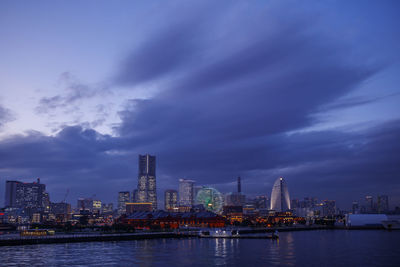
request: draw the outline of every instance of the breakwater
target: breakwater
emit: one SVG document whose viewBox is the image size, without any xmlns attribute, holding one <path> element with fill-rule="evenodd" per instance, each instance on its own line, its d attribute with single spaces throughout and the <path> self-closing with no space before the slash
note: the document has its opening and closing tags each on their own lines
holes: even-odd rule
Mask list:
<svg viewBox="0 0 400 267">
<path fill-rule="evenodd" d="M 14 246 L 23 245 L 44 244 L 63 243 L 86 242 L 118 241 L 133 240 L 147 239 L 166 238 L 184 238 L 198 236 L 193 233 L 171 232 L 162 232 L 160 233 L 132 233 L 110 234 L 92 234 L 84 235 L 81 234 L 45 236 L 33 237 L 24 237 L 2 238 L 0 240 L 0 246 Z"/>
</svg>

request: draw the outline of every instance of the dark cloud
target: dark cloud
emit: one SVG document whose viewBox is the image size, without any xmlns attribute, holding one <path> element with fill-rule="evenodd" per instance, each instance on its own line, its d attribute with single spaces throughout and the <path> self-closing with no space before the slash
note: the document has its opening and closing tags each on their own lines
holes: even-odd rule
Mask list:
<svg viewBox="0 0 400 267">
<path fill-rule="evenodd" d="M 5 123 L 15 120 L 15 116 L 11 110 L 4 107 L 0 105 L 0 131 L 1 129 Z"/>
<path fill-rule="evenodd" d="M 340 200 L 342 204 L 351 202 L 354 195 L 386 193 L 392 196 L 399 195 L 399 139 L 400 132 L 399 121 L 392 121 L 367 130 L 349 130 L 299 131 L 316 123 L 314 116 L 318 112 L 369 103 L 366 99 L 349 99 L 347 95 L 369 78 L 381 70 L 382 65 L 367 58 L 354 60 L 353 54 L 358 48 L 335 42 L 321 30 L 319 14 L 301 14 L 290 9 L 264 7 L 261 3 L 257 5 L 237 5 L 225 10 L 220 6 L 213 12 L 191 18 L 193 11 L 153 31 L 126 58 L 113 82 L 128 88 L 137 88 L 148 82 L 154 83 L 158 93 L 146 99 L 131 99 L 120 113 L 122 122 L 114 128 L 116 136 L 101 135 L 88 127 L 65 127 L 54 138 L 37 133 L 12 137 L 0 142 L 0 178 L 27 179 L 38 175 L 52 188 L 48 190 L 60 197 L 68 186 L 73 197 L 97 193 L 105 201 L 115 201 L 117 191 L 132 190 L 137 184 L 137 154 L 148 153 L 157 155 L 158 189 L 175 188 L 179 177 L 192 178 L 200 184 L 214 185 L 221 190 L 232 191 L 232 182 L 238 174 L 242 176 L 244 191 L 250 194 L 269 194 L 273 180 L 282 175 L 287 178 L 291 194 L 298 197 L 309 195 Z M 91 90 L 79 84 L 73 84 L 66 95 L 41 99 L 43 106 L 49 108 L 62 107 L 92 95 Z"/>
</svg>

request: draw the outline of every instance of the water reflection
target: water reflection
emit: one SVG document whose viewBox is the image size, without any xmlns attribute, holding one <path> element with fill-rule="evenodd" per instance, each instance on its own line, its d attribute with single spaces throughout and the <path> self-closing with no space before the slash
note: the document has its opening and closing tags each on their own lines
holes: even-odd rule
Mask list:
<svg viewBox="0 0 400 267">
<path fill-rule="evenodd" d="M 400 232 L 368 231 L 306 231 L 302 232 L 280 233 L 280 240 L 254 239 L 199 239 L 195 238 L 185 239 L 163 239 L 109 242 L 58 244 L 6 247 L 0 247 L 0 266 L 158 266 L 211 266 L 216 265 L 239 266 L 265 266 L 270 265 L 309 266 L 311 258 L 313 266 L 323 266 L 327 264 L 334 266 L 370 266 L 374 264 L 382 266 L 400 266 L 400 248 L 397 243 L 400 238 Z"/>
</svg>

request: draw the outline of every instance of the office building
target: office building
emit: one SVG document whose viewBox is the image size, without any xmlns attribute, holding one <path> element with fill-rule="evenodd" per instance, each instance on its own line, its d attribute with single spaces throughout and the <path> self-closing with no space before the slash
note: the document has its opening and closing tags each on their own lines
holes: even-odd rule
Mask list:
<svg viewBox="0 0 400 267">
<path fill-rule="evenodd" d="M 374 213 L 374 206 L 373 197 L 371 196 L 366 196 L 365 198 L 366 206 L 365 204 L 365 209 L 366 213 Z"/>
<path fill-rule="evenodd" d="M 377 199 L 377 203 L 378 213 L 387 213 L 389 210 L 389 203 L 388 196 L 386 195 L 379 195 Z"/>
<path fill-rule="evenodd" d="M 17 181 L 6 181 L 5 207 L 25 208 L 38 209 L 43 210 L 48 203 L 46 203 L 46 199 L 47 199 L 45 190 L 46 186 L 40 183 L 39 177 L 36 182 L 28 183 L 24 183 Z"/>
<path fill-rule="evenodd" d="M 272 189 L 271 198 L 271 210 L 273 210 L 277 212 L 283 212 L 291 209 L 291 205 L 290 200 L 288 189 L 285 180 L 281 177 L 275 181 L 275 182 Z"/>
<path fill-rule="evenodd" d="M 118 214 L 121 215 L 125 213 L 126 213 L 126 203 L 129 203 L 130 201 L 130 192 L 128 191 L 118 192 Z"/>
<path fill-rule="evenodd" d="M 322 212 L 323 216 L 328 217 L 333 217 L 336 213 L 336 201 L 334 200 L 324 200 L 323 203 L 322 208 Z M 358 208 L 358 204 L 357 202 L 357 206 Z"/>
<path fill-rule="evenodd" d="M 173 211 L 177 210 L 178 202 L 178 192 L 175 190 L 166 190 L 164 196 L 164 200 L 165 210 L 168 211 Z"/>
<path fill-rule="evenodd" d="M 137 195 L 137 202 L 147 203 L 151 201 L 153 209 L 157 209 L 157 203 L 156 180 L 156 157 L 147 154 L 145 155 L 139 155 L 139 167 Z"/>
<path fill-rule="evenodd" d="M 191 180 L 183 179 L 179 179 L 179 206 L 181 206 L 192 207 L 194 204 L 194 185 L 195 181 Z"/>
</svg>

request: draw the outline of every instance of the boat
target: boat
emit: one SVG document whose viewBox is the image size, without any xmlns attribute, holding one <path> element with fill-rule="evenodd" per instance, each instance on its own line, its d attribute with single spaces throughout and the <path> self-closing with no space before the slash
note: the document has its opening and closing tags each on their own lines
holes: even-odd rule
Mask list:
<svg viewBox="0 0 400 267">
<path fill-rule="evenodd" d="M 199 235 L 198 236 L 202 238 L 231 238 L 252 239 L 278 239 L 279 235 L 278 231 L 276 231 L 271 235 L 265 235 L 267 234 L 261 235 L 250 235 L 248 234 L 244 235 L 240 235 L 238 230 L 237 230 L 215 229 L 217 230 L 210 230 L 200 231 Z"/>
</svg>

